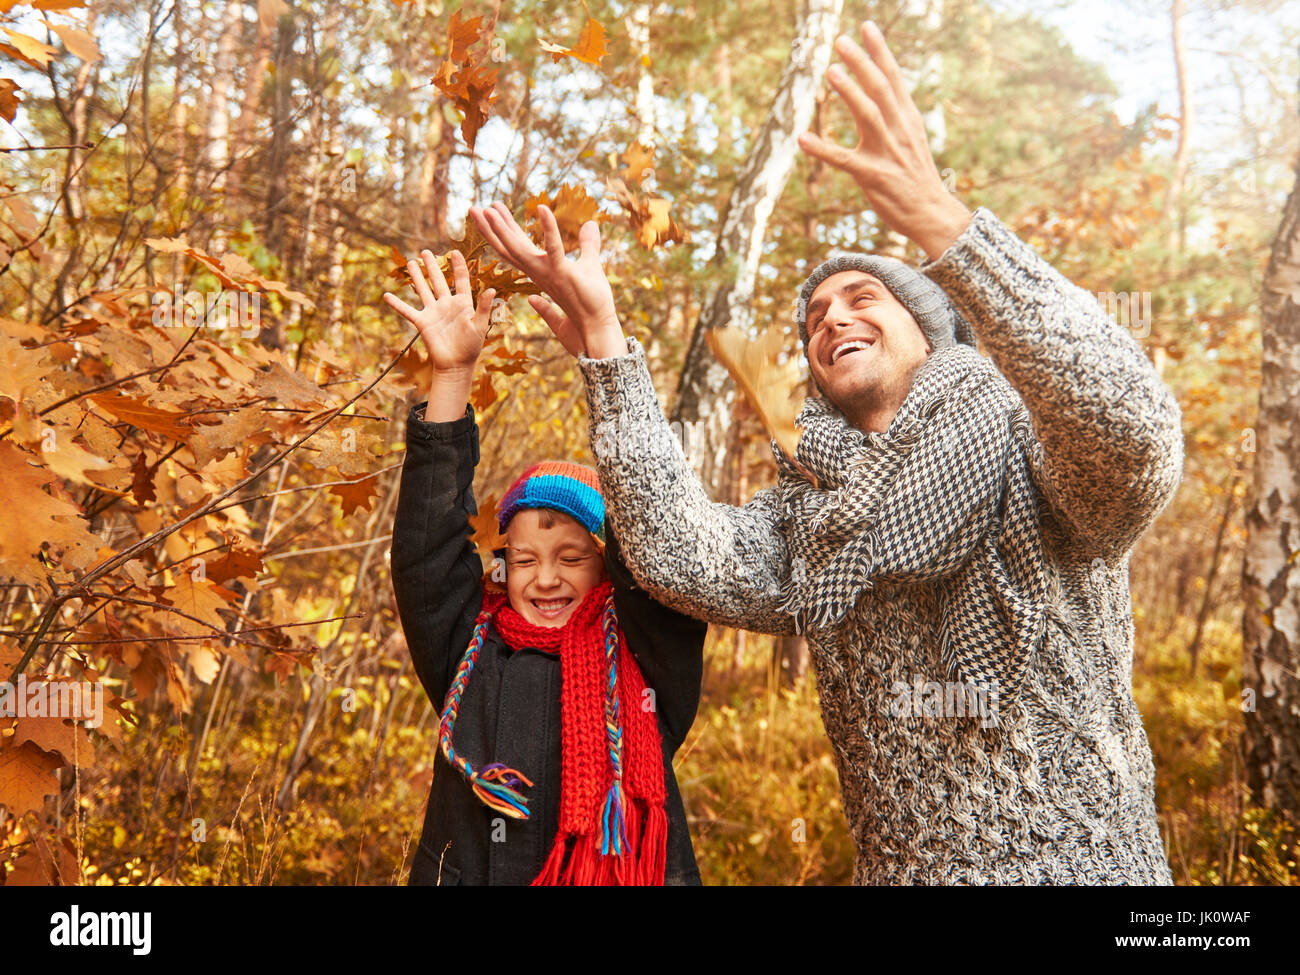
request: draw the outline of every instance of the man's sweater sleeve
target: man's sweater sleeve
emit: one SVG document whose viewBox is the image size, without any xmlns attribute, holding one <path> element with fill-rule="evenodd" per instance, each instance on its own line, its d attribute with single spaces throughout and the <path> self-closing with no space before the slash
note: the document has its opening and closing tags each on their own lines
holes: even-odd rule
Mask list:
<svg viewBox="0 0 1300 975">
<path fill-rule="evenodd" d="M 479 457 L 478 431 L 471 407 L 458 420 L 441 423 L 422 420 L 423 405 L 412 409 L 406 427 L 407 448 L 402 471 L 391 548 L 391 575 L 399 616 L 417 674 L 434 707 L 441 710 L 450 681 L 469 643 L 474 621 L 482 605 L 482 564 L 470 539 L 468 515 L 477 513 L 472 487 L 474 469 Z"/>
<path fill-rule="evenodd" d="M 743 507 L 711 502 L 697 476 L 686 460 L 659 405 L 642 349 L 635 338 L 628 337 L 629 354 L 602 359 L 578 358 L 586 382 L 591 428 L 591 441 L 609 518 L 620 543 L 624 560 L 639 584 L 663 605 L 699 619 L 761 632 L 793 634 L 794 618 L 780 611 L 781 589 L 789 571 L 786 545 L 780 530 L 774 490 L 765 488 Z"/>
<path fill-rule="evenodd" d="M 984 348 L 1026 403 L 1041 450 L 1032 463 L 1035 481 L 1086 557 L 1113 562 L 1124 556 L 1172 498 L 1182 474 L 1183 442 L 1179 405 L 1131 334 L 1107 316 L 1095 297 L 1067 280 L 983 207 L 955 242 L 936 260 L 922 265 L 922 270 L 944 289 L 979 337 Z"/>
</svg>

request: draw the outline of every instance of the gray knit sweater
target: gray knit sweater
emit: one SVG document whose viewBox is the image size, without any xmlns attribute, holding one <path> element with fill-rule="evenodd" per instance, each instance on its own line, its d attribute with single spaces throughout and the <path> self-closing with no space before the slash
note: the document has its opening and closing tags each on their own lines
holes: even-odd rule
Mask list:
<svg viewBox="0 0 1300 975">
<path fill-rule="evenodd" d="M 857 848 L 854 881 L 859 884 L 1052 883 L 1172 883 L 1157 823 L 1152 755 L 1131 690 L 1133 623 L 1128 581 L 1129 551 L 1177 490 L 1183 459 L 1180 409 L 1131 335 L 1104 315 L 1095 297 L 1068 282 L 983 208 L 952 247 L 922 268 L 948 294 L 1028 408 L 1036 440 L 1031 473 L 1047 566 L 1049 610 L 1044 640 L 1014 700 L 1000 706 L 997 723 L 907 707 L 949 680 L 937 645 L 942 593 L 937 583 L 876 584 L 834 630 L 810 640 L 824 724 L 836 758 L 847 819 Z M 629 355 L 579 361 L 586 380 L 596 460 L 610 519 L 634 578 L 662 603 L 701 619 L 762 632 L 791 633 L 794 620 L 780 611 L 782 586 L 792 570 L 775 489 L 763 489 L 743 508 L 712 502 L 685 460 L 662 413 L 638 342 L 629 338 Z M 918 687 L 900 709 L 900 686 Z"/>
</svg>

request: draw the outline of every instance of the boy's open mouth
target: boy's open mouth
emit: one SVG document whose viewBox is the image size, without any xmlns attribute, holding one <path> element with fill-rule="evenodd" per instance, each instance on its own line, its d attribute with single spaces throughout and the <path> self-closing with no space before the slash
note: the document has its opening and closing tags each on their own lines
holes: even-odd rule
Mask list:
<svg viewBox="0 0 1300 975">
<path fill-rule="evenodd" d="M 551 619 L 559 617 L 573 601 L 569 596 L 555 599 L 539 600 L 531 600 L 532 605 L 543 618 Z"/>
</svg>

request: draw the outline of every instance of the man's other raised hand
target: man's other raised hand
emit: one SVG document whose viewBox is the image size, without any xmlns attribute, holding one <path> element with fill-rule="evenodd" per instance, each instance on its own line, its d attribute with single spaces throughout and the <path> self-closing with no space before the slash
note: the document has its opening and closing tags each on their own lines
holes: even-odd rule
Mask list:
<svg viewBox="0 0 1300 975">
<path fill-rule="evenodd" d="M 831 65 L 826 75 L 855 120 L 859 138 L 858 145 L 851 149 L 805 131 L 797 139 L 803 151 L 849 174 L 861 188 L 870 207 L 889 228 L 913 240 L 932 259 L 937 259 L 970 223 L 971 212 L 946 189 L 931 152 L 922 117 L 904 83 L 901 72 L 878 27 L 869 20 L 860 26 L 865 50 L 845 34 L 834 45 L 845 66 Z"/>
<path fill-rule="evenodd" d="M 538 206 L 538 217 L 542 228 L 544 248 L 537 247 L 519 225 L 504 203 L 497 202 L 486 208 L 472 206 L 468 212 L 484 237 L 500 255 L 530 278 L 550 299 L 537 295 L 529 295 L 529 302 L 570 354 L 601 358 L 627 354 L 628 349 L 615 309 L 612 291 L 600 260 L 601 238 L 595 221 L 584 223 L 579 232 L 579 257 L 575 260 L 567 259 L 555 215 L 544 205 Z"/>
</svg>

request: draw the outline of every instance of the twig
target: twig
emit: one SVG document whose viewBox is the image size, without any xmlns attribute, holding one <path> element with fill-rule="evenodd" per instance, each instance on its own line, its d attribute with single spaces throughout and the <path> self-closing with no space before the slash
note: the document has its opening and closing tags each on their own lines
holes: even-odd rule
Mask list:
<svg viewBox="0 0 1300 975">
<path fill-rule="evenodd" d="M 250 475 L 195 510 L 172 525 L 162 528 L 100 564 L 90 569 L 85 576 L 70 588 L 55 595 L 45 609 L 36 633 L 25 648 L 22 656 L 11 673 L 10 680 L 15 680 L 24 670 L 62 605 L 70 599 L 87 593 L 89 586 L 127 562 L 140 552 L 150 548 L 186 525 L 208 514 L 219 504 L 243 489 L 329 424 L 335 417 L 374 388 L 398 363 L 420 337 L 417 333 L 374 380 L 301 437 L 274 455 Z"/>
</svg>

